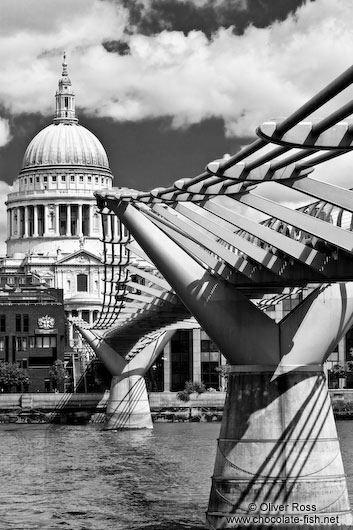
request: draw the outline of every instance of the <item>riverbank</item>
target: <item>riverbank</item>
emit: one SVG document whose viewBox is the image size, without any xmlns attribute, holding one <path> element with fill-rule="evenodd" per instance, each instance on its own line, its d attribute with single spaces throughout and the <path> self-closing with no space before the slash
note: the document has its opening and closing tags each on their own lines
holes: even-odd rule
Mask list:
<svg viewBox="0 0 353 530">
<path fill-rule="evenodd" d="M 70 424 L 99 423 L 103 422 L 109 397 L 109 391 L 98 393 L 44 393 L 24 394 L 18 393 L 0 394 L 0 423 L 53 423 Z M 185 402 L 178 400 L 176 392 L 149 393 L 149 399 L 153 422 L 221 422 L 226 393 L 217 391 L 198 394 L 191 394 L 189 401 Z M 353 389 L 338 389 L 329 391 L 333 406 L 335 417 L 344 420 L 353 419 Z"/>
</svg>

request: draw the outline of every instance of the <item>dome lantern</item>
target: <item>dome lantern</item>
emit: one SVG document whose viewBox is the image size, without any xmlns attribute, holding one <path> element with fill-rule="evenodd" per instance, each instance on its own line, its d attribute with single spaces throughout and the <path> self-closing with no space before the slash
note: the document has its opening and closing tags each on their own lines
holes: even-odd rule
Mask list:
<svg viewBox="0 0 353 530">
<path fill-rule="evenodd" d="M 72 88 L 71 81 L 68 75 L 68 70 L 66 60 L 66 53 L 64 53 L 62 66 L 63 68 L 62 72 L 62 76 L 59 80 L 58 89 L 55 96 L 56 100 L 56 108 L 55 115 L 53 121 L 54 124 L 61 123 L 69 124 L 79 122 L 75 115 L 75 95 Z"/>
</svg>

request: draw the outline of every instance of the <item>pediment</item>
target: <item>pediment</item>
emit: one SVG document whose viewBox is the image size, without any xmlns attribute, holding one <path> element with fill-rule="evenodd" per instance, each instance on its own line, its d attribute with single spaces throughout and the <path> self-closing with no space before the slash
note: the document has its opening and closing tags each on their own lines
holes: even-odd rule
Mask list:
<svg viewBox="0 0 353 530">
<path fill-rule="evenodd" d="M 90 265 L 94 264 L 101 265 L 103 261 L 99 257 L 85 250 L 81 250 L 65 256 L 60 259 L 56 262 L 56 265 Z"/>
</svg>

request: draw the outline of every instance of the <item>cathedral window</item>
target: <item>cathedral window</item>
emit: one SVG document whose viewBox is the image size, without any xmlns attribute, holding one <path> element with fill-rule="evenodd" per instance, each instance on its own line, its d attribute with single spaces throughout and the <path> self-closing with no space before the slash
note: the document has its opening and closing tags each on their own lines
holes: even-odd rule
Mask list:
<svg viewBox="0 0 353 530">
<path fill-rule="evenodd" d="M 77 291 L 80 292 L 87 292 L 88 288 L 88 278 L 86 274 L 78 274 L 77 277 Z"/>
<path fill-rule="evenodd" d="M 82 319 L 88 323 L 89 323 L 90 313 L 90 311 L 88 310 L 82 310 Z"/>
</svg>

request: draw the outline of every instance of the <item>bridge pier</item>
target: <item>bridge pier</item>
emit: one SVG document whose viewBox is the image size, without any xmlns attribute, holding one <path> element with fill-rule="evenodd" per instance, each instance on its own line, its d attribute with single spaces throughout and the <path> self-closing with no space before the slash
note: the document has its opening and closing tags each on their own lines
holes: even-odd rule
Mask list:
<svg viewBox="0 0 353 530">
<path fill-rule="evenodd" d="M 105 334 L 100 335 L 82 327 L 79 331 L 105 365 L 112 375 L 110 394 L 107 406 L 105 422 L 105 429 L 109 430 L 122 429 L 152 429 L 153 427 L 147 391 L 144 376 L 160 354 L 166 344 L 175 332 L 175 330 L 168 330 L 144 345 L 133 358 L 127 360 L 107 342 Z M 110 330 L 110 335 L 115 332 Z"/>
<path fill-rule="evenodd" d="M 231 366 L 227 396 L 218 445 L 207 516 L 209 529 L 240 528 L 247 526 L 235 522 L 236 517 L 251 517 L 247 527 L 255 527 L 306 528 L 315 523 L 315 528 L 344 525 L 348 528 L 352 522 L 346 482 L 332 409 L 324 374 L 320 365 L 287 367 L 283 372 L 274 377 L 275 366 Z"/>
<path fill-rule="evenodd" d="M 106 412 L 105 429 L 138 429 L 145 428 L 152 429 L 153 427 L 147 391 L 145 381 L 143 375 L 125 373 L 120 376 L 114 376 L 111 383 L 110 396 Z"/>
</svg>

